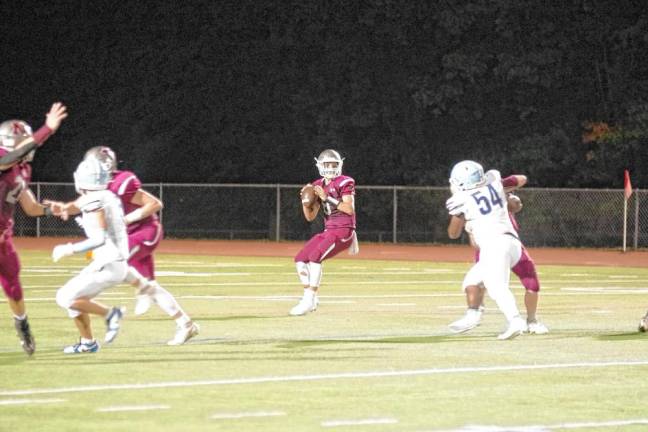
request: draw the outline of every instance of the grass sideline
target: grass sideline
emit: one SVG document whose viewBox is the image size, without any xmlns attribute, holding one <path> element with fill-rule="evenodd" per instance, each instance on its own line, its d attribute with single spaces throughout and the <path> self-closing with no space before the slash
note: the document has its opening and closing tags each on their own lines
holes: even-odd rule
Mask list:
<svg viewBox="0 0 648 432">
<path fill-rule="evenodd" d="M 29 317 L 37 340 L 37 353 L 30 359 L 20 350 L 5 301 L 4 330 L 0 332 L 0 430 L 78 431 L 151 430 L 176 431 L 299 431 L 328 430 L 379 431 L 468 430 L 467 426 L 538 427 L 544 431 L 578 426 L 582 430 L 645 430 L 647 419 L 648 386 L 641 377 L 648 371 L 647 335 L 637 333 L 635 325 L 648 307 L 648 268 L 541 266 L 541 316 L 552 332 L 545 336 L 524 336 L 512 341 L 496 341 L 496 334 L 504 328 L 504 319 L 489 300 L 482 326 L 462 336 L 449 335 L 446 325 L 463 313 L 464 301 L 458 287 L 469 264 L 335 259 L 326 263 L 319 311 L 304 317 L 290 317 L 286 314 L 301 294 L 291 259 L 282 258 L 216 257 L 160 254 L 158 258 L 159 279 L 201 325 L 201 335 L 183 347 L 168 347 L 163 343 L 173 335 L 174 324 L 156 308 L 142 317 L 127 316 L 118 339 L 95 355 L 65 356 L 60 349 L 77 338 L 73 323 L 53 301 L 55 290 L 84 265 L 82 257 L 52 264 L 46 252 L 21 251 Z M 121 285 L 106 291 L 101 300 L 133 309 L 133 293 L 129 286 Z M 103 322 L 93 319 L 96 335 L 103 338 Z M 513 288 L 522 309 L 522 289 L 516 280 Z"/>
</svg>

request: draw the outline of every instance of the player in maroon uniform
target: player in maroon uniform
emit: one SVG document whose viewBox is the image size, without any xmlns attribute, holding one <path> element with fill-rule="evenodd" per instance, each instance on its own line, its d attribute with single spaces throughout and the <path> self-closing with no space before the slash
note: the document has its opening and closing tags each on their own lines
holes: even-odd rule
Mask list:
<svg viewBox="0 0 648 432">
<path fill-rule="evenodd" d="M 13 243 L 13 230 L 15 205 L 19 202 L 26 215 L 38 217 L 51 214 L 50 210 L 37 202 L 33 193 L 27 188 L 31 177 L 31 167 L 29 163 L 32 159 L 36 148 L 42 145 L 48 137 L 58 129 L 63 119 L 67 117 L 66 107 L 60 103 L 54 103 L 47 114 L 45 124 L 33 134 L 28 124 L 20 120 L 9 120 L 0 124 L 0 280 L 11 310 L 14 316 L 15 326 L 23 348 L 30 356 L 35 350 L 35 342 L 28 322 L 21 283 L 19 277 L 21 265 Z"/>
<path fill-rule="evenodd" d="M 317 293 L 322 275 L 322 262 L 335 256 L 346 249 L 350 249 L 350 253 L 354 254 L 358 252 L 358 246 L 356 233 L 355 200 L 355 182 L 353 178 L 342 175 L 343 160 L 338 152 L 331 149 L 326 149 L 316 159 L 316 165 L 322 178 L 315 180 L 311 185 L 319 199 L 312 208 L 305 204 L 301 207 L 307 221 L 313 221 L 322 207 L 325 221 L 325 227 L 324 231 L 312 237 L 295 257 L 297 272 L 304 289 L 303 296 L 299 303 L 290 310 L 290 315 L 296 316 L 304 315 L 317 309 L 318 303 Z"/>
<path fill-rule="evenodd" d="M 163 228 L 156 213 L 162 208 L 162 202 L 157 198 L 142 188 L 141 182 L 133 172 L 117 170 L 117 160 L 115 154 L 109 147 L 97 146 L 88 150 L 84 158 L 95 158 L 107 165 L 112 173 L 112 179 L 107 188 L 121 199 L 127 225 L 130 255 L 127 281 L 137 288 L 138 292 L 135 314 L 140 315 L 147 311 L 152 301 L 158 304 L 160 308 L 176 321 L 177 327 L 174 338 L 168 341 L 168 345 L 181 345 L 199 333 L 199 326 L 191 320 L 172 295 L 155 280 L 153 253 L 163 236 Z M 76 214 L 80 211 L 71 203 L 50 202 L 53 212 L 65 219 L 70 215 Z"/>
</svg>

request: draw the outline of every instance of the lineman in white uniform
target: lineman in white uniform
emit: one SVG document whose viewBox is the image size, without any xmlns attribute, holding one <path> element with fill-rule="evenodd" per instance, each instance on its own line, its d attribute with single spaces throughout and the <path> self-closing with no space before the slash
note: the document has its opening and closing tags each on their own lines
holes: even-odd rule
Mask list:
<svg viewBox="0 0 648 432">
<path fill-rule="evenodd" d="M 448 229 L 449 236 L 454 239 L 459 238 L 464 228 L 471 234 L 480 251 L 480 259 L 467 273 L 463 282 L 463 287 L 483 283 L 489 294 L 508 321 L 508 329 L 497 337 L 502 340 L 516 337 L 526 329 L 526 322 L 521 317 L 514 297 L 510 289 L 510 270 L 517 263 L 521 256 L 521 245 L 508 214 L 506 195 L 499 171 L 491 170 L 485 174 L 481 165 L 473 161 L 461 161 L 452 168 L 450 180 L 453 196 L 447 200 L 446 205 L 451 217 Z"/>
<path fill-rule="evenodd" d="M 55 263 L 65 256 L 92 250 L 93 260 L 89 265 L 57 291 L 56 303 L 68 311 L 69 316 L 73 318 L 81 336 L 79 343 L 65 348 L 64 352 L 69 354 L 95 352 L 99 350 L 99 343 L 93 338 L 89 314 L 105 317 L 107 328 L 104 342 L 109 343 L 116 338 L 123 313 L 123 308 L 107 307 L 92 299 L 106 289 L 124 281 L 128 268 L 128 239 L 121 202 L 112 192 L 106 190 L 111 177 L 108 168 L 95 159 L 87 159 L 80 163 L 74 174 L 76 191 L 81 194 L 75 204 L 82 212 L 81 224 L 88 239 L 79 242 L 57 245 L 53 250 L 52 257 Z"/>
</svg>

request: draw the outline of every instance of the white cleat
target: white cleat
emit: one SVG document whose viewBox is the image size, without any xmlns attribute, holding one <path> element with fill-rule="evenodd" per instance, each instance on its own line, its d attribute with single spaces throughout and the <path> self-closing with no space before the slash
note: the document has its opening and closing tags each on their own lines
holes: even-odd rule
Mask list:
<svg viewBox="0 0 648 432">
<path fill-rule="evenodd" d="M 121 307 L 113 307 L 110 311 L 106 319 L 106 323 L 107 329 L 105 336 L 104 343 L 111 343 L 115 339 L 119 332 L 120 328 L 120 323 L 125 313 L 125 308 Z"/>
<path fill-rule="evenodd" d="M 174 336 L 175 337 L 166 343 L 171 346 L 176 346 L 181 345 L 185 343 L 190 339 L 199 334 L 200 328 L 197 323 L 192 323 L 188 326 L 178 327 Z"/>
<path fill-rule="evenodd" d="M 466 332 L 478 326 L 479 326 L 481 318 L 482 312 L 481 310 L 472 309 L 468 309 L 465 315 L 460 319 L 453 322 L 448 326 L 451 332 L 458 334 Z"/>
<path fill-rule="evenodd" d="M 507 340 L 512 339 L 520 335 L 527 330 L 527 325 L 525 320 L 520 317 L 516 317 L 510 322 L 508 327 L 506 331 L 497 336 L 499 340 Z"/>
<path fill-rule="evenodd" d="M 530 334 L 541 335 L 547 334 L 549 333 L 549 329 L 542 323 L 538 321 L 534 321 L 527 324 L 527 330 L 526 332 Z"/>
<path fill-rule="evenodd" d="M 648 311 L 645 316 L 641 318 L 638 328 L 639 332 L 644 332 L 648 331 Z"/>
<path fill-rule="evenodd" d="M 150 309 L 152 301 L 150 296 L 145 294 L 140 294 L 136 296 L 136 303 L 134 313 L 137 316 L 142 315 Z"/>
<path fill-rule="evenodd" d="M 289 315 L 294 316 L 300 316 L 305 315 L 316 310 L 319 302 L 316 296 L 311 299 L 302 298 L 299 303 L 290 310 Z"/>
</svg>

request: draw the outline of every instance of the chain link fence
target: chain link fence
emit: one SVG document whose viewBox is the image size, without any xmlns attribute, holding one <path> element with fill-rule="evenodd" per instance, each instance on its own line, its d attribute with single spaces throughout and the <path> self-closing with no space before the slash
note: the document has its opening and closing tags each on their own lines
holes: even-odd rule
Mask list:
<svg viewBox="0 0 648 432">
<path fill-rule="evenodd" d="M 303 219 L 299 194 L 301 185 L 281 184 L 168 184 L 144 184 L 147 190 L 161 198 L 165 206 L 161 213 L 167 238 L 304 240 L 322 229 L 323 223 L 321 218 L 310 224 Z M 525 206 L 517 216 L 521 229 L 521 236 L 527 246 L 620 248 L 623 243 L 624 221 L 624 190 L 564 189 L 525 188 L 517 192 Z M 360 241 L 404 243 L 457 243 L 448 239 L 446 231 L 448 219 L 444 201 L 449 197 L 449 189 L 442 187 L 372 186 L 357 186 L 356 205 L 359 237 Z M 648 247 L 648 191 L 636 189 L 627 203 L 627 248 L 632 249 Z M 55 218 L 29 218 L 20 209 L 16 213 L 14 232 L 18 236 L 76 236 L 82 233 L 73 221 L 64 222 Z M 77 197 L 72 183 L 33 183 L 31 188 L 39 199 L 71 200 Z"/>
</svg>

